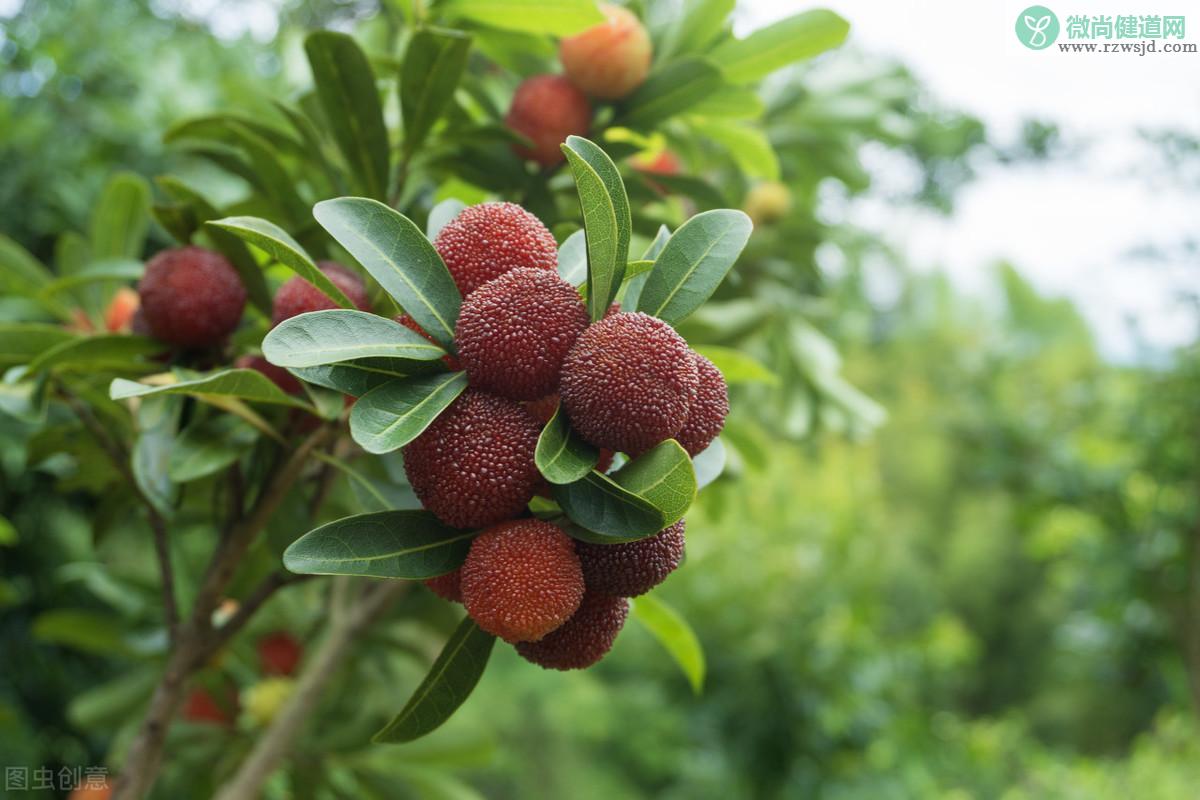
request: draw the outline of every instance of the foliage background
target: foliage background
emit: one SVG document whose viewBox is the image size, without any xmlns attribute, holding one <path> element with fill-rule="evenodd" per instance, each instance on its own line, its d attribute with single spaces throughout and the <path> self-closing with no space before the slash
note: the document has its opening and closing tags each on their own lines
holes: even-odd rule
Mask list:
<svg viewBox="0 0 1200 800">
<path fill-rule="evenodd" d="M 739 387 L 730 424 L 734 476 L 715 484 L 689 518 L 688 562 L 662 591 L 694 624 L 710 663 L 705 690 L 695 696 L 650 636 L 632 625 L 608 660 L 587 673 L 542 673 L 503 650 L 464 712 L 427 741 L 401 749 L 367 749 L 317 737 L 306 745 L 339 767 L 377 765 L 379 796 L 392 796 L 388 776 L 402 774 L 415 797 L 1185 797 L 1200 784 L 1200 735 L 1195 720 L 1197 617 L 1188 612 L 1197 580 L 1196 427 L 1200 364 L 1194 344 L 1132 364 L 1110 364 L 1071 303 L 1037 294 L 1015 265 L 997 265 L 987 297 L 967 295 L 939 273 L 913 269 L 904 252 L 827 212 L 828 196 L 871 196 L 876 179 L 860 155 L 866 145 L 892 150 L 922 176 L 912 193 L 882 198 L 900 209 L 917 203 L 953 215 L 955 194 L 978 165 L 1055 159 L 1054 127 L 1032 122 L 1019 142 L 995 143 L 978 121 L 940 105 L 903 66 L 850 48 L 771 80 L 764 125 L 794 202 L 786 218 L 760 228 L 718 303 L 693 322 L 689 334 L 745 346 L 777 370 L 776 384 Z M 175 3 L 28 0 L 0 25 L 0 230 L 51 263 L 58 232 L 87 230 L 90 206 L 113 171 L 185 174 L 221 197 L 234 189 L 214 170 L 162 144 L 161 132 L 184 115 L 215 109 L 248 111 L 305 84 L 299 41 L 313 27 L 353 28 L 364 43 L 387 41 L 393 30 L 370 2 L 284 3 L 275 38 L 214 38 L 208 17 Z M 30 470 L 28 430 L 2 416 L 3 454 L 0 610 L 0 763 L 60 765 L 103 763 L 116 722 L 88 690 L 138 681 L 108 637 L 55 639 L 44 613 L 63 609 L 120 611 L 135 620 L 154 615 L 153 575 L 127 569 L 118 583 L 97 565 L 121 560 L 136 536 L 100 535 L 100 511 L 84 485 L 63 484 L 52 463 Z M 194 725 L 190 754 L 171 766 L 166 785 L 200 797 L 209 758 L 233 758 L 253 739 L 253 730 L 226 737 Z M 322 707 L 325 715 L 387 713 L 402 701 L 424 665 L 420 651 L 408 659 L 406 684 L 342 692 Z M 320 609 L 306 586 L 263 621 L 302 630 Z M 373 652 L 408 646 L 413 623 L 397 622 L 352 667 L 369 674 Z M 1195 139 L 1180 131 L 1161 139 L 1173 158 L 1194 165 Z M 766 321 L 746 340 L 737 322 L 748 308 Z M 284 795 L 303 783 L 303 766 L 271 786 Z M 448 623 L 451 613 L 415 596 L 434 624 Z M 150 251 L 170 240 L 152 227 Z M 880 301 L 880 263 L 891 291 Z"/>
</svg>

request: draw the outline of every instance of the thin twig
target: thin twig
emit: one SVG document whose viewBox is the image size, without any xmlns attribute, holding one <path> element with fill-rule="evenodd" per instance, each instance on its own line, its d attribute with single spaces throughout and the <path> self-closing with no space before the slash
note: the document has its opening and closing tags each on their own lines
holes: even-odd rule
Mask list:
<svg viewBox="0 0 1200 800">
<path fill-rule="evenodd" d="M 314 576 L 288 573 L 279 571 L 270 574 L 240 603 L 236 612 L 222 625 L 213 631 L 198 656 L 199 661 L 198 668 L 208 661 L 212 656 L 246 625 L 254 614 L 278 591 L 288 586 L 307 580 Z"/>
</svg>

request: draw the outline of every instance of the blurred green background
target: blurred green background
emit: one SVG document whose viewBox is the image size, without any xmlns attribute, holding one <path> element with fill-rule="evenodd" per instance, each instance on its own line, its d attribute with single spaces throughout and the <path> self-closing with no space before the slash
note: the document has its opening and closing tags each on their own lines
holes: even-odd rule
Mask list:
<svg viewBox="0 0 1200 800">
<path fill-rule="evenodd" d="M 1192 342 L 1114 359 L 1072 301 L 1039 292 L 1017 265 L 996 264 L 975 292 L 836 210 L 843 203 L 876 202 L 895 210 L 919 208 L 954 219 L 957 197 L 980 170 L 1036 168 L 1080 158 L 1048 118 L 1001 137 L 937 99 L 902 64 L 853 46 L 771 80 L 762 125 L 776 151 L 792 203 L 786 214 L 760 224 L 730 282 L 684 333 L 749 349 L 773 369 L 774 380 L 735 386 L 730 473 L 707 490 L 689 517 L 687 562 L 661 592 L 692 623 L 709 661 L 705 687 L 695 695 L 652 637 L 632 623 L 604 663 L 584 673 L 542 673 L 503 648 L 463 712 L 427 740 L 404 748 L 357 749 L 360 742 L 310 741 L 327 764 L 379 764 L 380 797 L 398 796 L 387 775 L 405 775 L 404 791 L 418 797 L 716 798 L 721 797 L 1184 798 L 1200 793 L 1200 504 L 1200 352 Z M 370 0 L 253 3 L 57 0 L 9 1 L 0 11 L 0 230 L 49 263 L 62 230 L 86 231 L 91 204 L 114 171 L 184 174 L 219 198 L 233 191 L 224 175 L 162 144 L 162 131 L 186 115 L 219 109 L 248 111 L 305 85 L 302 34 L 320 26 L 354 31 L 365 44 L 394 34 Z M 71 708 L 72 699 L 123 672 L 113 654 L 25 639 L 32 622 L 45 608 L 120 605 L 123 595 L 87 566 L 105 558 L 92 542 L 90 505 L 26 463 L 15 447 L 6 448 L 0 538 L 0 764 L 102 764 L 115 722 Z M 1143 136 L 1173 174 L 1194 174 L 1200 155 L 1194 132 L 1158 130 Z M 332 707 L 394 711 L 410 684 L 340 689 Z M 210 732 L 172 766 L 166 783 L 185 796 L 220 745 Z M 877 153 L 885 152 L 911 176 L 902 192 L 879 179 Z M 276 617 L 313 612 L 301 594 Z M 272 790 L 286 797 L 296 784 L 280 778 Z M 151 249 L 170 242 L 155 226 Z M 1182 243 L 1194 270 L 1196 242 Z"/>
</svg>

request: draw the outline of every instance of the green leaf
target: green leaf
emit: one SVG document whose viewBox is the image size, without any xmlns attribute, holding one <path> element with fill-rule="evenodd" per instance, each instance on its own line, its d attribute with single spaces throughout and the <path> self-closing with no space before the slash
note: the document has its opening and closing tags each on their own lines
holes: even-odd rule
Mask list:
<svg viewBox="0 0 1200 800">
<path fill-rule="evenodd" d="M 309 531 L 291 544 L 283 555 L 284 566 L 295 574 L 347 575 L 422 580 L 451 572 L 461 565 L 477 532 L 455 529 L 441 523 L 432 513 L 422 510 L 390 510 L 348 517 L 331 522 Z"/>
<path fill-rule="evenodd" d="M 643 84 L 627 99 L 624 112 L 619 118 L 618 124 L 633 128 L 649 129 L 682 112 L 689 110 L 716 92 L 722 84 L 721 70 L 705 59 L 698 57 L 688 57 L 671 63 L 651 73 Z"/>
<path fill-rule="evenodd" d="M 477 684 L 485 669 L 495 642 L 495 637 L 481 630 L 471 618 L 465 617 L 448 641 L 426 676 L 402 711 L 384 728 L 372 738 L 374 743 L 400 743 L 412 741 L 433 731 L 446 721 L 463 703 Z"/>
<path fill-rule="evenodd" d="M 28 366 L 27 375 L 34 375 L 52 368 L 84 366 L 90 371 L 100 371 L 114 368 L 124 368 L 141 357 L 163 352 L 163 344 L 145 337 L 120 334 L 107 335 L 98 335 L 64 341 L 40 353 Z"/>
<path fill-rule="evenodd" d="M 353 439 L 368 452 L 377 454 L 391 452 L 410 442 L 422 433 L 444 409 L 448 407 L 466 388 L 468 382 L 464 372 L 410 378 L 381 385 L 362 396 L 354 405 L 350 414 L 350 428 Z"/>
<path fill-rule="evenodd" d="M 804 12 L 761 28 L 743 39 L 731 39 L 710 52 L 710 57 L 721 69 L 726 79 L 734 83 L 747 83 L 759 80 L 775 70 L 792 63 L 810 58 L 840 45 L 849 33 L 849 23 L 831 10 L 818 9 Z"/>
<path fill-rule="evenodd" d="M 709 138 L 724 146 L 740 169 L 748 176 L 770 180 L 778 180 L 780 176 L 780 167 L 778 158 L 764 130 L 757 126 L 731 123 L 721 120 L 705 119 L 695 127 Z"/>
<path fill-rule="evenodd" d="M 55 609 L 41 613 L 35 618 L 31 629 L 34 638 L 42 642 L 69 647 L 81 651 L 99 654 L 109 657 L 116 655 L 132 655 L 132 649 L 127 642 L 123 628 L 115 616 L 83 609 Z"/>
<path fill-rule="evenodd" d="M 20 322 L 0 322 L 0 364 L 15 364 L 26 363 L 48 349 L 61 345 L 68 341 L 82 338 L 58 325 Z"/>
<path fill-rule="evenodd" d="M 752 230 L 752 223 L 746 214 L 738 210 L 718 209 L 695 215 L 674 232 L 659 255 L 639 298 L 638 309 L 672 324 L 682 320 L 710 297 L 731 268 L 745 246 Z"/>
<path fill-rule="evenodd" d="M 557 0 L 549 4 L 541 0 L 448 0 L 441 8 L 442 13 L 451 18 L 458 17 L 492 27 L 513 31 L 560 36 L 572 35 L 594 25 L 602 23 L 604 19 L 593 0 Z"/>
<path fill-rule="evenodd" d="M 461 303 L 461 297 L 447 268 L 430 242 L 413 222 L 387 206 L 374 200 L 351 197 L 322 201 L 313 208 L 314 217 L 379 283 L 419 325 L 437 341 L 449 349 L 453 347 L 454 328 Z"/>
<path fill-rule="evenodd" d="M 406 157 L 415 152 L 452 100 L 455 89 L 465 69 L 471 41 L 469 36 L 458 31 L 424 28 L 415 33 L 406 50 L 400 84 L 400 96 L 405 135 L 403 146 Z"/>
<path fill-rule="evenodd" d="M 91 256 L 95 259 L 120 258 L 136 258 L 140 256 L 144 245 L 149 223 L 148 213 L 150 200 L 150 190 L 146 181 L 138 175 L 128 172 L 115 174 L 106 184 L 93 210 L 90 226 Z"/>
<path fill-rule="evenodd" d="M 307 206 L 296 192 L 296 183 L 288 173 L 279 158 L 277 149 L 251 130 L 238 123 L 231 123 L 229 127 L 236 136 L 242 150 L 248 158 L 251 166 L 258 178 L 258 184 L 268 200 L 293 224 L 299 224 L 304 221 L 307 215 Z"/>
<path fill-rule="evenodd" d="M 755 383 L 778 384 L 779 378 L 759 361 L 747 354 L 732 348 L 712 345 L 695 347 L 697 352 L 710 360 L 720 371 L 728 384 L 743 383 Z"/>
<path fill-rule="evenodd" d="M 193 139 L 209 140 L 227 144 L 240 144 L 239 135 L 233 130 L 236 126 L 250 131 L 276 149 L 296 154 L 302 151 L 301 143 L 284 131 L 245 114 L 229 111 L 191 117 L 180 121 L 167 128 L 163 135 L 164 143 L 171 144 L 182 140 Z"/>
<path fill-rule="evenodd" d="M 426 226 L 426 237 L 432 242 L 444 226 L 452 220 L 467 207 L 465 203 L 455 198 L 449 198 L 440 202 L 431 209 Z"/>
<path fill-rule="evenodd" d="M 588 259 L 588 303 L 591 320 L 596 321 L 603 317 L 621 285 L 627 258 L 632 225 L 630 207 L 625 188 L 615 164 L 596 144 L 582 137 L 569 136 L 562 148 L 572 168 L 583 214 Z"/>
<path fill-rule="evenodd" d="M 293 406 L 310 411 L 314 410 L 301 400 L 285 393 L 262 373 L 251 369 L 229 369 L 208 374 L 197 378 L 164 385 L 150 385 L 119 378 L 113 380 L 110 386 L 110 397 L 115 400 L 156 395 L 189 395 L 203 398 L 207 396 L 236 398 L 253 402 Z"/>
<path fill-rule="evenodd" d="M 209 226 L 231 233 L 245 242 L 256 246 L 312 284 L 342 308 L 356 308 L 345 295 L 317 266 L 303 248 L 285 231 L 269 221 L 254 217 L 236 216 L 208 222 Z"/>
<path fill-rule="evenodd" d="M 427 361 L 436 360 L 445 355 L 444 350 L 413 331 L 388 318 L 360 311 L 342 309 L 310 312 L 298 315 L 282 322 L 268 333 L 262 344 L 264 356 L 273 364 L 284 367 L 309 367 L 374 357 Z"/>
<path fill-rule="evenodd" d="M 656 49 L 655 56 L 659 61 L 676 52 L 686 53 L 702 50 L 727 26 L 727 19 L 733 12 L 736 0 L 686 0 L 683 7 L 675 17 L 663 43 Z"/>
<path fill-rule="evenodd" d="M 126 282 L 139 280 L 144 272 L 144 264 L 140 261 L 121 258 L 115 258 L 92 263 L 85 267 L 55 280 L 43 287 L 38 294 L 43 297 L 48 297 L 75 289 L 95 282 L 114 281 Z"/>
<path fill-rule="evenodd" d="M 290 368 L 289 372 L 302 381 L 358 397 L 385 383 L 411 376 L 412 362 L 377 358 L 302 368 Z"/>
<path fill-rule="evenodd" d="M 326 124 L 365 194 L 378 199 L 386 198 L 389 176 L 389 142 L 374 74 L 365 55 L 351 36 L 333 31 L 318 31 L 307 36 L 305 47 Z"/>
<path fill-rule="evenodd" d="M 702 691 L 706 669 L 704 654 L 697 636 L 682 616 L 667 604 L 653 595 L 643 595 L 633 600 L 632 617 L 644 626 L 667 651 L 686 677 L 694 692 L 698 694 Z"/>
<path fill-rule="evenodd" d="M 563 408 L 560 404 L 540 435 L 535 449 L 535 462 L 543 477 L 552 484 L 568 484 L 581 479 L 590 473 L 596 466 L 599 455 L 598 449 L 584 441 L 572 430 Z"/>
<path fill-rule="evenodd" d="M 0 233 L 0 294 L 32 294 L 53 279 L 52 273 L 17 242 Z"/>
<path fill-rule="evenodd" d="M 762 117 L 766 109 L 764 102 L 753 89 L 745 86 L 723 86 L 692 107 L 689 113 L 705 117 L 718 117 L 732 119 L 758 119 Z M 699 131 L 703 136 L 705 129 L 701 126 Z"/>
<path fill-rule="evenodd" d="M 131 455 L 131 466 L 135 481 L 142 492 L 163 516 L 171 516 L 177 491 L 170 478 L 168 467 L 170 454 L 174 448 L 182 405 L 180 397 L 153 397 L 145 400 L 137 407 L 135 417 L 138 433 Z"/>
<path fill-rule="evenodd" d="M 564 280 L 573 286 L 578 287 L 585 284 L 587 277 L 587 259 L 586 238 L 583 230 L 579 230 L 568 236 L 559 247 L 557 271 Z"/>
<path fill-rule="evenodd" d="M 663 516 L 661 528 L 667 527 L 682 518 L 695 498 L 697 491 L 697 483 L 691 461 L 685 450 L 674 440 L 666 440 L 622 467 L 613 476 L 614 481 L 626 490 L 635 494 L 652 504 Z"/>
<path fill-rule="evenodd" d="M 726 451 L 722 440 L 718 437 L 712 441 L 708 447 L 692 459 L 693 469 L 695 473 L 698 491 L 714 481 L 724 472 L 726 460 Z"/>
<path fill-rule="evenodd" d="M 198 479 L 218 472 L 236 461 L 258 439 L 255 430 L 241 419 L 231 415 L 222 414 L 188 426 L 177 439 L 169 455 L 167 473 L 173 482 L 182 483 Z"/>
</svg>

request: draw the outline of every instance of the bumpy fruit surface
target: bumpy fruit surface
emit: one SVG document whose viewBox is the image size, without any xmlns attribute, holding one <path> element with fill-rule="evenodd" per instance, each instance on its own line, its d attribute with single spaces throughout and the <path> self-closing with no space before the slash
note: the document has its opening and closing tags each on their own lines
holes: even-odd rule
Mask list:
<svg viewBox="0 0 1200 800">
<path fill-rule="evenodd" d="M 586 96 L 567 79 L 556 75 L 542 75 L 529 78 L 522 82 L 515 93 L 505 121 L 510 128 L 528 138 L 533 143 L 530 147 L 514 144 L 513 149 L 516 154 L 546 167 L 557 165 L 566 159 L 559 146 L 571 135 L 586 136 L 590 127 L 592 111 Z"/>
<path fill-rule="evenodd" d="M 422 581 L 425 585 L 438 596 L 445 600 L 452 602 L 462 602 L 461 581 L 461 568 L 452 572 Z"/>
<path fill-rule="evenodd" d="M 729 405 L 727 385 L 719 369 L 708 359 L 693 351 L 691 355 L 697 366 L 698 380 L 697 393 L 689 409 L 687 420 L 684 425 L 674 437 L 691 456 L 696 456 L 710 445 L 713 440 L 720 434 L 729 411 Z"/>
<path fill-rule="evenodd" d="M 786 185 L 775 181 L 768 181 L 755 185 L 747 194 L 744 205 L 744 209 L 755 225 L 774 223 L 783 218 L 790 211 L 792 199 L 790 191 Z"/>
<path fill-rule="evenodd" d="M 462 569 L 461 586 L 463 601 L 468 613 L 482 629 L 509 642 L 537 641 L 562 625 L 577 611 L 584 594 L 584 585 L 580 564 L 570 537 L 553 524 L 538 519 L 521 519 L 500 524 L 486 530 L 473 541 Z"/>
<path fill-rule="evenodd" d="M 203 348 L 217 345 L 238 326 L 246 301 L 246 291 L 232 265 L 221 254 L 201 248 L 189 246 L 162 251 L 149 260 L 139 285 L 140 309 L 151 334 L 161 341 L 184 348 Z"/>
<path fill-rule="evenodd" d="M 517 204 L 503 202 L 492 202 L 469 207 L 444 226 L 435 238 L 434 247 L 442 258 L 462 296 L 467 297 L 480 286 L 514 269 L 522 267 L 553 271 L 557 268 L 557 246 L 552 234 L 538 218 Z"/>
<path fill-rule="evenodd" d="M 607 545 L 575 542 L 588 591 L 615 596 L 634 597 L 643 594 L 659 584 L 677 568 L 683 557 L 685 541 L 685 521 L 681 520 L 656 534 L 637 541 Z"/>
<path fill-rule="evenodd" d="M 121 287 L 114 295 L 105 310 L 105 329 L 111 333 L 128 332 L 132 327 L 132 321 L 140 306 L 140 298 L 136 291 L 128 287 Z"/>
<path fill-rule="evenodd" d="M 289 676 L 295 673 L 303 654 L 303 647 L 293 635 L 285 631 L 276 631 L 259 639 L 257 643 L 257 651 L 262 674 Z"/>
<path fill-rule="evenodd" d="M 629 9 L 603 3 L 600 8 L 607 20 L 578 34 L 563 39 L 560 46 L 560 59 L 570 81 L 589 95 L 606 99 L 618 99 L 628 94 L 645 80 L 651 64 L 652 48 L 650 37 L 638 18 Z"/>
<path fill-rule="evenodd" d="M 285 320 L 303 313 L 321 310 L 335 309 L 339 307 L 337 303 L 313 284 L 298 275 L 284 283 L 275 294 L 272 321 L 276 325 Z M 369 299 L 362 279 L 356 274 L 340 264 L 330 261 L 320 261 L 317 265 L 336 287 L 360 310 L 370 311 Z"/>
<path fill-rule="evenodd" d="M 596 322 L 580 335 L 564 362 L 560 386 L 562 402 L 576 431 L 592 445 L 636 455 L 673 436 L 683 427 L 698 384 L 697 368 L 685 341 L 667 323 L 640 312 L 616 314 Z"/>
<path fill-rule="evenodd" d="M 478 288 L 463 302 L 455 331 L 458 354 L 471 386 L 514 400 L 535 400 L 557 390 L 562 363 L 572 345 L 589 323 L 589 315 L 576 289 L 550 270 L 520 268 L 508 272 Z"/>
<path fill-rule="evenodd" d="M 525 659 L 544 668 L 560 670 L 584 669 L 593 665 L 609 652 L 628 615 L 628 600 L 588 591 L 576 613 L 564 624 L 537 642 L 523 642 L 516 644 L 516 650 Z"/>
<path fill-rule="evenodd" d="M 468 389 L 421 434 L 403 449 L 405 471 L 414 491 L 425 507 L 448 525 L 460 528 L 478 528 L 513 518 L 522 512 L 537 488 L 541 477 L 534 462 L 534 453 L 541 428 L 525 409 L 516 403 L 496 396 Z"/>
<path fill-rule="evenodd" d="M 285 369 L 271 363 L 261 356 L 255 355 L 242 355 L 234 363 L 235 368 L 252 369 L 263 374 L 285 392 L 289 394 L 299 394 L 302 390 L 302 383 Z"/>
</svg>

